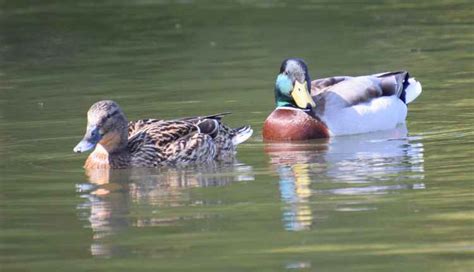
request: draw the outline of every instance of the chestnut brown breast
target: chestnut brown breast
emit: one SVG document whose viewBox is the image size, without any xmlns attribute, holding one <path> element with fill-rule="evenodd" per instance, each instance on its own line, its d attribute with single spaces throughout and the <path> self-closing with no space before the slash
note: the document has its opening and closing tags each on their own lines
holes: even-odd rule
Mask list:
<svg viewBox="0 0 474 272">
<path fill-rule="evenodd" d="M 264 140 L 277 141 L 293 141 L 314 139 L 321 138 L 329 138 L 329 133 L 326 126 L 316 118 L 301 110 L 297 110 L 281 108 L 276 108 L 265 121 L 262 132 Z"/>
</svg>

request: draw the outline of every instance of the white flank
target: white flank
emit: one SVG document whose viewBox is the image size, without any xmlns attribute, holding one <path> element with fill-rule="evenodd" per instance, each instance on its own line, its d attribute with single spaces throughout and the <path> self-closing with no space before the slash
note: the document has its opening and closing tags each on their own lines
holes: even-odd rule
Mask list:
<svg viewBox="0 0 474 272">
<path fill-rule="evenodd" d="M 407 104 L 412 102 L 413 101 L 420 95 L 422 91 L 422 87 L 420 83 L 413 78 L 409 78 L 409 81 L 408 79 L 409 84 L 405 91 L 406 93 L 406 99 L 405 99 Z"/>
<path fill-rule="evenodd" d="M 384 96 L 372 100 L 366 103 L 360 104 L 342 109 L 327 110 L 322 118 L 328 127 L 331 136 L 365 133 L 374 131 L 392 129 L 396 127 L 399 124 L 404 122 L 407 115 L 407 105 L 396 96 Z"/>
</svg>

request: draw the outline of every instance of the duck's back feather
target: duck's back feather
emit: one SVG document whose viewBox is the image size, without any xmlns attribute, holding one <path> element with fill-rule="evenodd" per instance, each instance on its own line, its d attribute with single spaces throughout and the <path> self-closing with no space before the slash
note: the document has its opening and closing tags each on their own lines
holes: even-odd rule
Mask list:
<svg viewBox="0 0 474 272">
<path fill-rule="evenodd" d="M 129 140 L 128 147 L 131 153 L 131 157 L 132 165 L 139 166 L 155 166 L 167 164 L 177 165 L 184 164 L 191 162 L 204 162 L 215 159 L 221 159 L 232 158 L 235 153 L 236 146 L 249 138 L 253 132 L 250 127 L 243 127 L 235 129 L 230 128 L 221 123 L 221 117 L 230 113 L 221 113 L 213 115 L 193 117 L 189 117 L 168 121 L 157 119 L 146 119 L 129 122 Z"/>
<path fill-rule="evenodd" d="M 170 154 L 170 150 L 169 147 L 182 139 L 189 138 L 198 132 L 197 128 L 191 123 L 180 121 L 166 121 L 149 119 L 138 121 L 133 124 L 134 129 L 132 131 L 133 134 L 129 134 L 128 147 L 131 159 L 132 166 L 153 167 L 163 164 L 174 154 Z M 197 160 L 200 158 L 193 158 Z M 179 152 L 183 149 L 182 147 Z"/>
</svg>

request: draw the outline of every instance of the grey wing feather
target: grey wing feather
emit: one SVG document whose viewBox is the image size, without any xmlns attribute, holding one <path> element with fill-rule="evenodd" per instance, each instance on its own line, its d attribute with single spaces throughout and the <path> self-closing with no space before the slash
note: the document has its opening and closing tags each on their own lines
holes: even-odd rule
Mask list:
<svg viewBox="0 0 474 272">
<path fill-rule="evenodd" d="M 319 79 L 312 82 L 312 88 L 311 92 L 316 103 L 316 111 L 324 111 L 325 107 L 333 109 L 348 107 L 361 103 L 367 102 L 374 98 L 385 96 L 397 95 L 398 97 L 402 97 L 404 88 L 404 84 L 408 79 L 408 73 L 405 71 L 389 72 L 371 75 L 353 77 L 343 76 Z"/>
</svg>

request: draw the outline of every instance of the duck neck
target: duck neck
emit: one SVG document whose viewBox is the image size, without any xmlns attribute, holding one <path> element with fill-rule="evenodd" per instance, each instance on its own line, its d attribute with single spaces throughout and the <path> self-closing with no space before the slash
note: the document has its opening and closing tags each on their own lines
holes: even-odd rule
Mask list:
<svg viewBox="0 0 474 272">
<path fill-rule="evenodd" d="M 128 137 L 128 131 L 124 130 L 122 131 L 115 131 L 107 133 L 100 141 L 98 145 L 102 146 L 105 151 L 110 154 L 119 154 L 127 151 Z"/>
<path fill-rule="evenodd" d="M 275 101 L 276 107 L 296 107 L 296 105 L 294 105 L 294 103 L 291 97 L 289 97 L 276 90 L 275 93 Z"/>
</svg>

